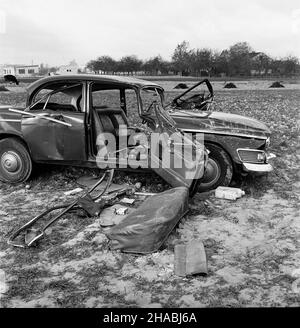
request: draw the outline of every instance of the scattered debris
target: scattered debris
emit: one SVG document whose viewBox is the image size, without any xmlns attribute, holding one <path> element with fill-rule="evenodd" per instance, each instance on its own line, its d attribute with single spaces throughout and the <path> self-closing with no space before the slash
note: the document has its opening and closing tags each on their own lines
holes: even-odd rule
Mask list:
<svg viewBox="0 0 300 328">
<path fill-rule="evenodd" d="M 102 208 L 102 204 L 94 202 L 91 196 L 89 194 L 85 196 L 78 199 L 78 203 L 86 212 L 90 217 L 97 216 L 99 215 Z"/>
<path fill-rule="evenodd" d="M 128 208 L 126 207 L 120 207 L 119 209 L 115 209 L 115 213 L 118 215 L 124 215 L 128 213 Z"/>
<path fill-rule="evenodd" d="M 142 185 L 142 183 L 141 182 L 137 182 L 135 185 L 136 190 L 137 190 L 141 189 Z"/>
<path fill-rule="evenodd" d="M 79 203 L 81 199 L 87 196 L 95 190 L 98 185 L 102 183 L 107 175 L 109 175 L 106 184 L 106 186 L 103 191 L 92 199 L 93 201 L 99 198 L 104 195 L 108 188 L 111 183 L 114 174 L 114 170 L 107 170 L 102 176 L 93 187 L 88 190 L 84 196 L 76 200 L 70 204 L 67 204 L 53 207 L 44 211 L 44 212 L 39 215 L 35 217 L 20 228 L 8 239 L 8 244 L 18 247 L 24 248 L 34 246 L 38 240 L 39 240 L 45 235 L 45 231 L 53 224 L 58 220 L 66 213 L 72 209 L 80 208 Z M 42 219 L 45 219 L 46 216 L 54 211 L 58 210 L 62 208 L 62 211 L 48 222 L 40 229 L 33 229 L 34 224 Z M 21 235 L 19 234 L 23 233 L 24 240 L 15 240 Z M 104 201 L 102 205 L 104 205 Z"/>
<path fill-rule="evenodd" d="M 187 187 L 177 187 L 155 195 L 145 200 L 140 207 L 128 214 L 126 218 L 119 224 L 104 232 L 111 241 L 111 249 L 118 249 L 124 252 L 145 254 L 154 252 L 159 250 L 169 235 L 180 220 L 188 211 L 188 199 L 189 193 Z"/>
<path fill-rule="evenodd" d="M 113 205 L 104 209 L 101 213 L 100 218 L 100 223 L 101 227 L 106 228 L 114 226 L 118 224 L 124 219 L 126 218 L 126 215 L 119 215 L 115 213 L 121 208 L 123 208 L 124 207 L 120 204 L 116 204 L 114 205 Z M 128 214 L 135 209 L 128 208 Z"/>
<path fill-rule="evenodd" d="M 245 192 L 239 188 L 225 187 L 219 186 L 215 191 L 215 197 L 218 198 L 230 200 L 236 200 L 236 199 L 241 197 L 246 194 L 245 193 Z"/>
<path fill-rule="evenodd" d="M 231 89 L 232 88 L 237 88 L 235 84 L 231 82 L 230 83 L 226 83 L 224 87 L 225 88 Z"/>
<path fill-rule="evenodd" d="M 195 239 L 185 244 L 181 244 L 175 245 L 175 250 L 174 267 L 175 275 L 180 276 L 185 276 L 199 274 L 208 274 L 206 255 L 204 246 L 202 242 Z"/>
<path fill-rule="evenodd" d="M 176 89 L 188 89 L 188 86 L 184 83 L 180 83 L 178 84 L 173 88 Z"/>
<path fill-rule="evenodd" d="M 126 197 L 122 199 L 121 198 L 121 202 L 125 204 L 129 204 L 132 205 L 135 201 L 135 199 L 126 198 Z"/>
<path fill-rule="evenodd" d="M 143 192 L 135 192 L 135 195 L 140 196 L 153 196 L 157 194 L 158 193 Z"/>
<path fill-rule="evenodd" d="M 211 201 L 207 200 L 205 202 L 204 200 L 204 205 L 213 209 L 221 209 L 221 206 L 213 204 Z"/>
<path fill-rule="evenodd" d="M 86 176 L 82 176 L 76 180 L 76 183 L 81 186 L 90 188 L 91 187 L 97 182 L 98 178 L 93 176 L 85 175 Z M 111 184 L 108 189 L 109 192 L 115 191 L 120 189 L 121 188 L 129 187 L 127 183 L 120 184 L 112 183 Z M 105 183 L 101 183 L 100 185 L 96 187 L 95 191 L 100 191 L 104 189 L 105 187 Z"/>
<path fill-rule="evenodd" d="M 272 84 L 269 88 L 284 88 L 286 87 L 279 82 L 277 81 L 273 83 Z"/>
<path fill-rule="evenodd" d="M 68 191 L 64 192 L 64 195 L 68 196 L 71 195 L 78 193 L 84 190 L 81 188 L 75 188 L 75 189 Z"/>
<path fill-rule="evenodd" d="M 8 286 L 5 281 L 6 279 L 5 275 L 6 276 L 4 271 L 0 269 L 0 299 L 3 293 L 4 295 L 8 290 Z"/>
</svg>

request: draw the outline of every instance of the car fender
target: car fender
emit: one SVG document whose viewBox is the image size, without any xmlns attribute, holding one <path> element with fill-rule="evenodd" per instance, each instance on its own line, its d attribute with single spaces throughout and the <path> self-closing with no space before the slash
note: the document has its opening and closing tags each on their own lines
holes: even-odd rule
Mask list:
<svg viewBox="0 0 300 328">
<path fill-rule="evenodd" d="M 14 131 L 13 132 L 7 131 L 9 132 L 1 133 L 0 134 L 0 140 L 2 140 L 8 138 L 12 138 L 16 139 L 21 142 L 22 142 L 29 152 L 31 157 L 31 151 L 23 137 L 23 135 Z"/>
</svg>

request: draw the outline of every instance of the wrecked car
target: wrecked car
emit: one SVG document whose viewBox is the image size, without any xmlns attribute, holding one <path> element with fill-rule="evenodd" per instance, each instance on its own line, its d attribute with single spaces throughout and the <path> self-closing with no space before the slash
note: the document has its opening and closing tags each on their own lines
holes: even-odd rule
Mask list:
<svg viewBox="0 0 300 328">
<path fill-rule="evenodd" d="M 173 187 L 188 187 L 191 195 L 196 191 L 203 177 L 208 158 L 207 152 L 203 145 L 195 142 L 176 127 L 176 123 L 163 107 L 163 88 L 154 83 L 137 79 L 115 76 L 77 75 L 47 77 L 36 81 L 28 87 L 26 108 L 11 108 L 7 106 L 0 107 L 0 180 L 11 183 L 19 183 L 27 180 L 32 172 L 32 163 L 62 164 L 104 169 L 108 168 L 125 169 L 152 169 Z M 127 119 L 128 113 L 134 116 L 137 124 L 146 128 L 130 126 Z M 167 155 L 168 163 L 164 163 L 165 152 Z M 181 147 L 186 147 L 183 155 Z M 151 140 L 156 136 L 157 140 Z"/>
<path fill-rule="evenodd" d="M 217 188 L 219 185 L 228 186 L 234 174 L 261 173 L 271 172 L 272 167 L 267 160 L 273 156 L 267 152 L 270 142 L 270 131 L 265 124 L 251 118 L 232 114 L 210 111 L 210 106 L 214 96 L 212 86 L 207 79 L 198 83 L 179 95 L 169 104 L 165 103 L 163 88 L 155 83 L 138 79 L 116 76 L 79 75 L 55 76 L 40 79 L 29 86 L 26 108 L 12 109 L 7 106 L 0 107 L 0 180 L 13 183 L 25 181 L 30 175 L 32 168 L 32 162 L 98 167 L 97 156 L 107 141 L 97 137 L 100 133 L 109 133 L 116 136 L 120 135 L 120 126 L 127 126 L 129 145 L 124 146 L 117 143 L 110 150 L 110 160 L 115 163 L 125 149 L 128 157 L 134 157 L 141 161 L 147 146 L 136 143 L 135 137 L 144 131 L 140 128 L 129 126 L 128 117 L 133 121 L 145 123 L 152 133 L 159 132 L 163 136 L 164 144 L 163 149 L 171 148 L 181 144 L 195 144 L 195 135 L 202 136 L 202 159 L 191 169 L 166 166 L 151 168 L 173 187 L 185 186 L 193 190 L 203 191 Z M 151 158 L 157 163 L 161 163 L 161 147 L 157 143 L 156 152 Z M 169 137 L 178 135 L 181 140 L 180 131 L 184 131 L 184 140 L 177 141 Z M 199 93 L 195 92 L 196 88 L 202 84 L 206 86 L 206 91 Z M 186 174 L 190 169 L 198 178 L 186 179 Z M 128 169 L 127 165 L 119 165 L 116 169 Z M 201 149 L 201 139 L 195 147 Z M 173 158 L 177 158 L 177 162 L 182 162 L 174 153 Z M 205 150 L 209 150 L 209 159 Z M 147 164 L 142 169 L 148 169 Z M 130 147 L 132 152 L 128 154 Z"/>
<path fill-rule="evenodd" d="M 204 79 L 174 98 L 165 108 L 177 124 L 177 126 L 185 132 L 193 134 L 198 133 L 204 133 L 204 145 L 209 151 L 209 159 L 204 178 L 201 183 L 200 190 L 205 190 L 214 189 L 220 185 L 227 186 L 229 185 L 234 174 L 240 174 L 245 175 L 249 173 L 260 174 L 268 173 L 274 169 L 268 161 L 276 156 L 268 152 L 271 131 L 265 124 L 257 120 L 247 117 L 234 114 L 212 111 L 210 110 L 214 97 L 213 88 L 209 80 Z"/>
</svg>

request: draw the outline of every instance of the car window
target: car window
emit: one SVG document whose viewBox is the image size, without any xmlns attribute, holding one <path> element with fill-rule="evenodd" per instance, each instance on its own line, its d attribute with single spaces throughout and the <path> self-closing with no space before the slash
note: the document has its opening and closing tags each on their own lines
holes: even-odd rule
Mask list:
<svg viewBox="0 0 300 328">
<path fill-rule="evenodd" d="M 111 85 L 111 86 L 103 84 L 93 83 L 91 90 L 91 102 L 93 107 L 97 109 L 119 109 L 123 110 L 125 115 L 126 115 L 130 125 L 142 124 L 139 115 L 138 100 L 136 91 L 134 89 L 115 86 Z"/>
<path fill-rule="evenodd" d="M 126 89 L 125 93 L 126 105 L 126 111 L 129 124 L 129 125 L 133 126 L 138 125 L 142 125 L 141 122 L 140 115 L 139 117 L 138 102 L 137 95 L 134 89 Z"/>
<path fill-rule="evenodd" d="M 30 110 L 55 110 L 64 111 L 79 112 L 83 110 L 82 84 L 74 83 L 64 84 L 54 85 L 46 88 L 42 88 L 34 97 Z"/>
<path fill-rule="evenodd" d="M 152 111 L 153 108 L 152 107 L 153 103 L 156 102 L 162 105 L 162 95 L 160 90 L 150 87 L 148 88 L 143 88 L 140 92 L 142 104 L 142 113 L 149 112 L 147 111 Z"/>
<path fill-rule="evenodd" d="M 120 91 L 119 89 L 101 90 L 95 90 L 93 89 L 98 87 L 96 85 L 94 88 L 93 86 L 92 97 L 92 103 L 93 107 L 104 108 L 121 108 Z"/>
</svg>

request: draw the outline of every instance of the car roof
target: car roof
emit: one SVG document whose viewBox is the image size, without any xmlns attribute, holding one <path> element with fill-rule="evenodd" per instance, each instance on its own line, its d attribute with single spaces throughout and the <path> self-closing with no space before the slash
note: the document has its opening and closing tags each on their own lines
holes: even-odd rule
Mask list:
<svg viewBox="0 0 300 328">
<path fill-rule="evenodd" d="M 157 84 L 153 82 L 131 77 L 120 76 L 114 75 L 107 75 L 85 74 L 70 74 L 68 75 L 57 75 L 45 77 L 38 80 L 29 85 L 27 89 L 29 94 L 30 94 L 36 89 L 40 87 L 44 84 L 50 82 L 58 82 L 63 81 L 61 82 L 80 81 L 90 81 L 102 83 L 107 83 L 118 84 L 130 87 L 134 86 L 139 88 L 146 87 L 155 87 L 159 88 L 163 90 L 163 88 Z"/>
</svg>

